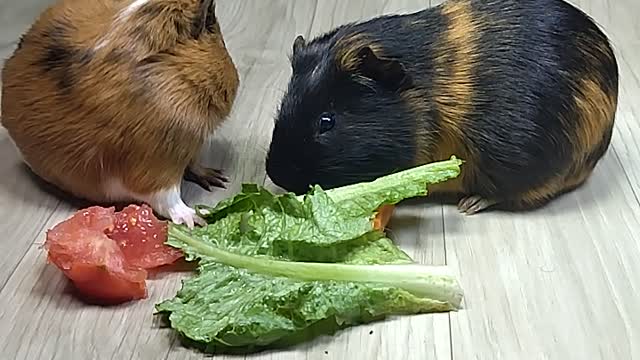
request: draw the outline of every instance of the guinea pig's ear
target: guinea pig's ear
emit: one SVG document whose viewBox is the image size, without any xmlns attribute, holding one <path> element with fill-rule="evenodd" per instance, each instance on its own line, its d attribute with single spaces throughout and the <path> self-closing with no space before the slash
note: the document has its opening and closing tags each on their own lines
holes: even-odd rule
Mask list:
<svg viewBox="0 0 640 360">
<path fill-rule="evenodd" d="M 358 57 L 360 60 L 358 67 L 358 71 L 361 75 L 379 83 L 393 91 L 402 90 L 406 88 L 410 85 L 410 78 L 402 64 L 398 61 L 394 59 L 389 59 L 380 57 L 374 53 L 370 46 L 365 46 L 359 50 Z"/>
<path fill-rule="evenodd" d="M 205 30 L 209 32 L 214 33 L 216 30 L 215 26 L 217 22 L 215 11 L 216 5 L 216 0 L 201 0 L 200 2 L 198 15 L 194 20 L 192 26 L 192 36 L 197 39 Z"/>
<path fill-rule="evenodd" d="M 294 41 L 293 46 L 293 53 L 294 55 L 298 53 L 302 47 L 303 47 L 306 45 L 306 41 L 302 35 L 298 35 Z"/>
</svg>

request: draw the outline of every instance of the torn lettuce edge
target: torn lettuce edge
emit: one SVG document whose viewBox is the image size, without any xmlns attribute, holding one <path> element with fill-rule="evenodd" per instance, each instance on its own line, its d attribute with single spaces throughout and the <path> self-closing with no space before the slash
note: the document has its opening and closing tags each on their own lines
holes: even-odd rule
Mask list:
<svg viewBox="0 0 640 360">
<path fill-rule="evenodd" d="M 460 173 L 460 168 L 464 161 L 453 156 L 448 160 L 435 162 L 419 166 L 384 176 L 370 182 L 364 182 L 327 190 L 326 194 L 337 204 L 352 203 L 348 205 L 355 211 L 365 214 L 375 213 L 383 204 L 392 205 L 409 198 L 428 195 L 428 186 L 447 181 L 458 177 Z M 214 222 L 230 213 L 249 211 L 277 198 L 281 198 L 290 201 L 294 199 L 301 203 L 315 192 L 323 190 L 318 186 L 312 186 L 307 194 L 296 196 L 291 193 L 276 195 L 261 186 L 254 184 L 243 184 L 240 193 L 230 198 L 223 200 L 214 206 L 200 205 L 195 206 L 198 215 L 202 217 L 210 223 Z"/>
<path fill-rule="evenodd" d="M 157 313 L 166 316 L 175 330 L 189 340 L 214 346 L 236 347 L 266 346 L 309 331 L 318 324 L 324 322 L 336 322 L 336 329 L 324 329 L 324 334 L 346 327 L 383 319 L 387 317 L 458 310 L 449 303 L 416 296 L 402 289 L 365 283 L 351 283 L 335 281 L 316 281 L 308 282 L 286 278 L 272 278 L 266 275 L 254 273 L 206 260 L 202 265 L 201 275 L 183 282 L 183 286 L 175 298 L 156 305 Z"/>
</svg>

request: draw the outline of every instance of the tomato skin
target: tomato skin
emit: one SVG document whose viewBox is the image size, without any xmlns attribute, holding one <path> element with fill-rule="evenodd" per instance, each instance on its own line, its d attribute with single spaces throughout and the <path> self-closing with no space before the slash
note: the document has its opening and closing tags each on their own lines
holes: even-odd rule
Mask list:
<svg viewBox="0 0 640 360">
<path fill-rule="evenodd" d="M 148 295 L 145 281 L 147 274 L 145 270 L 136 270 L 121 277 L 116 275 L 107 268 L 93 265 L 80 263 L 73 266 L 64 273 L 73 283 L 80 296 L 85 300 L 92 303 L 104 305 L 116 305 L 135 300 L 146 299 Z"/>
<path fill-rule="evenodd" d="M 375 218 L 374 216 L 373 225 L 374 229 L 384 231 L 388 224 L 392 216 L 395 209 L 395 205 L 385 204 L 380 207 L 377 212 Z"/>
<path fill-rule="evenodd" d="M 112 305 L 147 298 L 146 278 L 148 274 L 146 270 L 174 262 L 183 256 L 181 252 L 164 244 L 167 238 L 167 223 L 157 220 L 149 206 L 130 205 L 120 212 L 116 212 L 114 207 L 105 208 L 96 206 L 80 210 L 66 220 L 58 224 L 48 231 L 45 247 L 48 251 L 48 260 L 62 271 L 65 276 L 72 282 L 81 297 L 94 303 Z"/>
</svg>

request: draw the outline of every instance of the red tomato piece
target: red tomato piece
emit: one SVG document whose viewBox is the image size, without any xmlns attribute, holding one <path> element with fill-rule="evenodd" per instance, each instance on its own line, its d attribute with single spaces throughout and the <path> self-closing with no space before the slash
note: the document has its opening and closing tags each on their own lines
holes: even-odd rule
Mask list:
<svg viewBox="0 0 640 360">
<path fill-rule="evenodd" d="M 145 280 L 148 274 L 145 270 L 132 266 L 126 262 L 123 252 L 114 241 L 108 238 L 106 234 L 114 228 L 115 217 L 114 208 L 91 207 L 78 212 L 69 219 L 59 224 L 47 232 L 47 239 L 44 246 L 48 249 L 48 259 L 60 269 L 73 283 L 81 295 L 93 301 L 108 304 L 114 304 L 132 300 L 146 298 L 147 294 Z"/>
<path fill-rule="evenodd" d="M 165 265 L 172 264 L 183 256 L 182 251 L 164 244 L 167 239 L 168 226 L 166 222 L 158 220 L 154 215 L 152 210 L 147 204 L 141 206 L 131 205 L 115 214 L 115 227 L 109 235 L 111 239 L 115 240 L 123 252 L 125 257 L 130 264 L 141 268 L 149 269 Z"/>
<path fill-rule="evenodd" d="M 183 256 L 180 250 L 165 245 L 168 227 L 167 223 L 157 219 L 148 205 L 131 205 L 117 213 L 113 207 L 105 208 L 96 206 L 81 210 L 48 231 L 45 246 L 48 250 L 48 259 L 62 271 L 73 283 L 81 295 L 92 301 L 107 304 L 115 304 L 147 297 L 146 280 L 148 272 L 144 269 L 149 269 L 173 263 Z"/>
</svg>

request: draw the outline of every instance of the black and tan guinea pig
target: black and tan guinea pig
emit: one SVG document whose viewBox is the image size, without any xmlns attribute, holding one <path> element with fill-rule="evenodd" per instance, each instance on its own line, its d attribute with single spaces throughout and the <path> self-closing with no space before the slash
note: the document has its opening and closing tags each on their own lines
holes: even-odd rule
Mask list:
<svg viewBox="0 0 640 360">
<path fill-rule="evenodd" d="M 329 188 L 370 180 L 403 169 L 456 156 L 465 161 L 458 179 L 430 187 L 430 194 L 458 195 L 460 211 L 470 214 L 492 207 L 524 210 L 542 206 L 555 197 L 578 187 L 585 182 L 610 145 L 618 98 L 618 69 L 614 53 L 607 37 L 586 14 L 562 0 L 449 0 L 441 5 L 411 14 L 381 16 L 368 21 L 344 25 L 308 42 L 300 35 L 295 39 L 291 56 L 292 76 L 279 108 L 266 161 L 266 172 L 276 185 L 299 194 L 307 191 L 312 183 Z"/>
<path fill-rule="evenodd" d="M 215 13 L 215 0 L 61 0 L 44 11 L 20 41 L 17 48 L 3 67 L 2 122 L 31 170 L 49 183 L 80 198 L 98 202 L 138 201 L 148 203 L 159 215 L 191 227 L 202 221 L 181 197 L 181 180 L 191 181 L 209 190 L 224 186 L 228 180 L 220 170 L 207 168 L 198 163 L 198 154 L 206 139 L 230 113 L 239 85 L 237 70 L 227 50 Z"/>
</svg>

